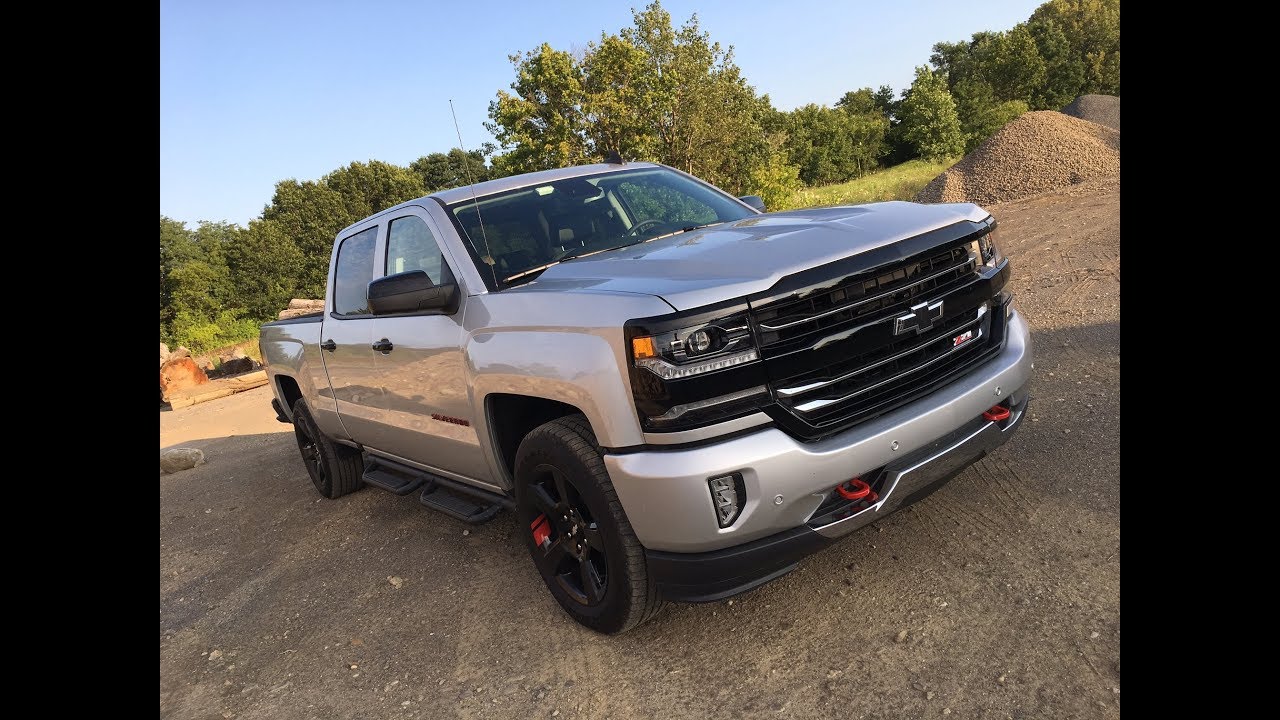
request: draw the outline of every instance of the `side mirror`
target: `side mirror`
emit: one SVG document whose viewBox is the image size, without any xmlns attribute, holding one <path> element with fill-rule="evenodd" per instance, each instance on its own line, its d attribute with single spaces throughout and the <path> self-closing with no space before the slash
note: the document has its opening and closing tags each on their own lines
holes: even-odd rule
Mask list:
<svg viewBox="0 0 1280 720">
<path fill-rule="evenodd" d="M 404 313 L 418 313 L 434 311 L 444 313 L 452 312 L 457 307 L 458 287 L 455 283 L 436 286 L 425 271 L 415 270 L 387 276 L 373 281 L 368 285 L 367 294 L 370 310 L 374 315 L 384 315 Z"/>
<path fill-rule="evenodd" d="M 764 202 L 761 197 L 755 195 L 741 196 L 739 200 L 762 213 L 767 211 Z"/>
</svg>

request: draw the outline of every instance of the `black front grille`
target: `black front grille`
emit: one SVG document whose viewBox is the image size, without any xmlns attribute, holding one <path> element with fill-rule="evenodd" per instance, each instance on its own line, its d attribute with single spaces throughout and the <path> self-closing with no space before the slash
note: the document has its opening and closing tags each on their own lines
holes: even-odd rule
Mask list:
<svg viewBox="0 0 1280 720">
<path fill-rule="evenodd" d="M 832 266 L 825 280 L 808 271 L 803 284 L 752 299 L 752 316 L 775 404 L 770 412 L 783 429 L 804 440 L 818 439 L 890 411 L 942 386 L 998 352 L 1004 338 L 1004 309 L 996 299 L 1009 273 L 1007 264 L 997 270 L 981 267 L 970 252 L 970 242 L 987 229 L 985 224 L 963 223 L 974 226 L 969 232 L 953 232 L 942 241 L 899 260 L 876 264 L 859 272 L 849 272 L 849 267 Z M 941 301 L 942 313 L 925 329 L 895 334 L 895 319 Z"/>
</svg>

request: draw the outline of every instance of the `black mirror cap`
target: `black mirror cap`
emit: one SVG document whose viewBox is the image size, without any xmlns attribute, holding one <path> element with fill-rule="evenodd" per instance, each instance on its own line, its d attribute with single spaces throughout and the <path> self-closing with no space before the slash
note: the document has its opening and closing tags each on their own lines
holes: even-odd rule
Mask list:
<svg viewBox="0 0 1280 720">
<path fill-rule="evenodd" d="M 756 210 L 762 213 L 766 212 L 765 204 L 762 198 L 756 195 L 741 196 L 739 200 Z"/>
<path fill-rule="evenodd" d="M 367 294 L 370 310 L 375 315 L 412 314 L 450 314 L 457 309 L 458 286 L 453 283 L 435 285 L 425 271 L 415 270 L 387 276 L 373 281 L 368 286 Z"/>
</svg>

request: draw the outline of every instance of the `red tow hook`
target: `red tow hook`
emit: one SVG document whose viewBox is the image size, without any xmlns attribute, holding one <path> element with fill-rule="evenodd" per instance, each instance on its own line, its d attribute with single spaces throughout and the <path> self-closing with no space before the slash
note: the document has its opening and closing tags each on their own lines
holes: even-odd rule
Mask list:
<svg viewBox="0 0 1280 720">
<path fill-rule="evenodd" d="M 1009 418 L 1011 414 L 1010 409 L 1000 405 L 996 405 L 983 413 L 982 417 L 989 421 L 997 422 L 1005 420 Z"/>
<path fill-rule="evenodd" d="M 532 533 L 535 544 L 539 547 L 543 548 L 550 543 L 551 528 L 548 520 L 545 514 L 540 514 L 531 524 Z"/>
<path fill-rule="evenodd" d="M 848 500 L 859 500 L 864 498 L 871 493 L 870 486 L 859 478 L 854 478 L 836 488 L 837 492 L 843 497 Z M 852 489 L 846 489 L 845 485 L 850 485 Z"/>
<path fill-rule="evenodd" d="M 859 478 L 854 478 L 836 487 L 836 491 L 842 497 L 853 502 L 854 507 L 859 511 L 878 501 L 878 494 L 871 490 L 870 486 Z"/>
</svg>

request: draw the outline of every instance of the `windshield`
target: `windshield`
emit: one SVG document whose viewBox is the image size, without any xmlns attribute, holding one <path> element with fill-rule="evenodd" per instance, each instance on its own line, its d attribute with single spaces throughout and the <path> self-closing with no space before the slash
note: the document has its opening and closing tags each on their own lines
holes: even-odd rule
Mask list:
<svg viewBox="0 0 1280 720">
<path fill-rule="evenodd" d="M 566 179 L 456 203 L 447 208 L 481 262 L 493 266 L 494 273 L 481 272 L 492 291 L 530 281 L 550 265 L 703 226 L 740 219 L 752 215 L 752 211 L 716 189 L 665 168 L 645 167 Z M 495 275 L 498 287 L 491 287 Z"/>
</svg>

